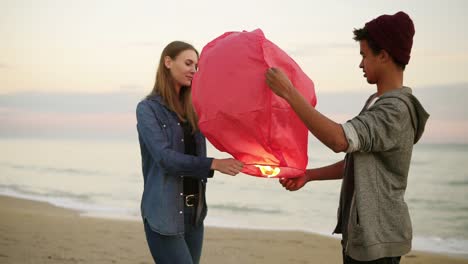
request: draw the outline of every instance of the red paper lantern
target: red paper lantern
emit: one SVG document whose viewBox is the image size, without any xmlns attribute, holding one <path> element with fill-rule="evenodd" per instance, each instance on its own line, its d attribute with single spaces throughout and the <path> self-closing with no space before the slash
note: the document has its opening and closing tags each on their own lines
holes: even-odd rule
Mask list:
<svg viewBox="0 0 468 264">
<path fill-rule="evenodd" d="M 192 84 L 192 97 L 194 106 L 199 118 L 199 127 L 208 140 L 219 150 L 228 153 L 245 164 L 242 172 L 255 176 L 264 177 L 296 177 L 303 174 L 307 165 L 308 130 L 294 112 L 286 101 L 273 93 L 267 86 L 265 79 L 265 73 L 269 67 L 277 67 L 282 69 L 288 76 L 293 84 L 310 103 L 315 107 L 316 99 L 313 82 L 287 54 L 266 38 L 261 29 L 250 32 L 228 32 L 208 43 L 202 50 L 199 61 L 199 71 L 195 74 Z"/>
</svg>

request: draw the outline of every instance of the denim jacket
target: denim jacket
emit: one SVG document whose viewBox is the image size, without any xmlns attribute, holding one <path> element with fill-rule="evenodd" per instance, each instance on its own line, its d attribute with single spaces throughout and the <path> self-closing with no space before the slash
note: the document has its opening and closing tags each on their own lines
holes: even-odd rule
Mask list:
<svg viewBox="0 0 468 264">
<path fill-rule="evenodd" d="M 143 219 L 147 221 L 152 230 L 164 235 L 175 235 L 184 233 L 184 206 L 183 177 L 192 177 L 200 180 L 200 190 L 202 201 L 201 222 L 205 218 L 207 211 L 205 196 L 207 178 L 214 176 L 211 168 L 212 158 L 206 158 L 206 142 L 204 137 L 198 130 L 194 135 L 196 146 L 197 156 L 188 155 L 184 154 L 185 147 L 183 129 L 175 112 L 168 109 L 160 95 L 143 100 L 139 103 L 136 110 L 137 124 L 142 161 L 142 169 L 144 181 L 144 187 L 141 204 L 141 212 Z"/>
</svg>

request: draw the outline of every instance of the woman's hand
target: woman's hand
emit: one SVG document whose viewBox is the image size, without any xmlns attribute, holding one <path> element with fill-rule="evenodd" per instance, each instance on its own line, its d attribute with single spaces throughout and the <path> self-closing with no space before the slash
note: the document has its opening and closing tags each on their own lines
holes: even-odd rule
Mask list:
<svg viewBox="0 0 468 264">
<path fill-rule="evenodd" d="M 296 178 L 290 178 L 284 179 L 286 178 L 281 178 L 279 181 L 282 186 L 286 189 L 290 191 L 295 191 L 301 189 L 309 180 L 309 179 L 305 173 L 304 175 Z"/>
<path fill-rule="evenodd" d="M 243 167 L 243 163 L 235 159 L 231 158 L 226 158 L 228 159 L 213 159 L 211 167 L 211 169 L 219 171 L 219 172 L 233 176 L 237 175 L 242 169 Z"/>
</svg>

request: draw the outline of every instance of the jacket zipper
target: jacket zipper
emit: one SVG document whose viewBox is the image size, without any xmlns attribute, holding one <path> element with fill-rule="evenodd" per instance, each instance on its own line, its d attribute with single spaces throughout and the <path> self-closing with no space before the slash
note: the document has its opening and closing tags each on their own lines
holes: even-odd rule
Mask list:
<svg viewBox="0 0 468 264">
<path fill-rule="evenodd" d="M 355 190 L 353 190 L 352 200 L 351 201 L 349 213 L 348 218 L 347 227 L 346 233 L 347 231 L 347 235 L 345 247 L 344 249 L 345 253 L 347 253 L 349 240 L 350 238 L 350 228 L 352 219 L 351 218 L 351 213 L 352 213 L 355 201 Z"/>
</svg>

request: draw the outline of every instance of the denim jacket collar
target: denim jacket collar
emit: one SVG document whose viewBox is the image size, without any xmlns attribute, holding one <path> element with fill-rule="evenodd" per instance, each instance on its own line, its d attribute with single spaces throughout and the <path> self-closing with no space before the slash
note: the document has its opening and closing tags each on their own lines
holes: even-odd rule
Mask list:
<svg viewBox="0 0 468 264">
<path fill-rule="evenodd" d="M 157 102 L 162 105 L 166 107 L 167 109 L 168 107 L 166 103 L 160 95 L 154 95 L 149 97 L 146 99 L 151 100 Z"/>
</svg>

